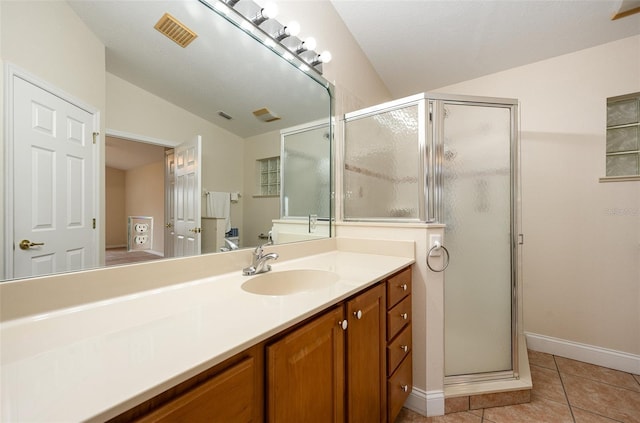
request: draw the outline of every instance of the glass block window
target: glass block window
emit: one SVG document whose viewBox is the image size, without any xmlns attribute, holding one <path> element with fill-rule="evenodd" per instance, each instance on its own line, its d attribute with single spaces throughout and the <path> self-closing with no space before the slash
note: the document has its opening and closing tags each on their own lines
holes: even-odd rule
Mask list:
<svg viewBox="0 0 640 423">
<path fill-rule="evenodd" d="M 627 176 L 640 176 L 640 92 L 622 96 L 607 99 L 606 164 L 606 177 Z"/>
<path fill-rule="evenodd" d="M 259 195 L 264 195 L 275 196 L 280 194 L 280 157 L 273 157 L 269 158 L 261 159 L 257 161 L 258 173 L 258 177 Z"/>
</svg>

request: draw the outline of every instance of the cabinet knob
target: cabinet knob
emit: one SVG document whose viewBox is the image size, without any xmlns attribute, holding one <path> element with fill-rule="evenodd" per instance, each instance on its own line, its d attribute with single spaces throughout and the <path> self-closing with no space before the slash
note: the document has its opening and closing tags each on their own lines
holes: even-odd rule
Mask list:
<svg viewBox="0 0 640 423">
<path fill-rule="evenodd" d="M 408 385 L 401 385 L 401 390 L 404 392 L 408 392 Z"/>
<path fill-rule="evenodd" d="M 345 320 L 339 321 L 338 324 L 343 330 L 346 330 L 348 326 L 348 323 L 346 319 Z"/>
<path fill-rule="evenodd" d="M 400 316 L 403 320 L 407 320 L 408 319 L 408 315 L 407 313 L 404 313 L 400 314 Z"/>
<path fill-rule="evenodd" d="M 353 312 L 353 314 L 358 320 L 362 318 L 362 311 L 360 310 Z"/>
<path fill-rule="evenodd" d="M 408 289 L 408 285 L 406 284 L 402 284 L 398 286 L 398 287 L 404 291 L 406 291 Z"/>
<path fill-rule="evenodd" d="M 400 348 L 402 351 L 406 353 L 407 351 L 408 353 L 408 345 L 401 345 Z"/>
</svg>

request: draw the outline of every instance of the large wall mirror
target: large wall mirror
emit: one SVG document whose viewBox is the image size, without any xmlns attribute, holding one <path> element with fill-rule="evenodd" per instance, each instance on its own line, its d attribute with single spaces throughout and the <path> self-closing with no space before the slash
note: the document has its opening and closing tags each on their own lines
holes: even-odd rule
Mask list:
<svg viewBox="0 0 640 423">
<path fill-rule="evenodd" d="M 284 57 L 282 46 L 265 45 L 249 28 L 241 28 L 242 17 L 215 10 L 217 0 L 151 1 L 80 0 L 0 2 L 4 101 L 2 183 L 4 188 L 2 273 L 6 280 L 138 261 L 254 247 L 271 239 L 278 243 L 330 237 L 331 136 L 332 86 L 316 71 Z M 163 19 L 173 19 L 195 38 L 184 47 L 154 27 Z M 250 0 L 241 0 L 237 5 L 248 13 L 258 6 Z M 79 147 L 88 145 L 88 154 Z"/>
</svg>

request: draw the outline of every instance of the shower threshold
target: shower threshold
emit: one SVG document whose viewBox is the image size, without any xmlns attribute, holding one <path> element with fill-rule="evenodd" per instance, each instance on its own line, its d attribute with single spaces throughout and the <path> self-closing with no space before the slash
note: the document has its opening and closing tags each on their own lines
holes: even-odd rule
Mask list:
<svg viewBox="0 0 640 423">
<path fill-rule="evenodd" d="M 491 407 L 512 405 L 529 402 L 532 383 L 526 345 L 525 336 L 520 336 L 518 352 L 519 368 L 518 377 L 513 377 L 513 372 L 502 372 L 489 375 L 485 378 L 463 381 L 464 376 L 452 378 L 447 378 L 444 388 L 445 404 L 445 412 L 449 413 Z M 496 379 L 500 376 L 507 378 Z"/>
</svg>

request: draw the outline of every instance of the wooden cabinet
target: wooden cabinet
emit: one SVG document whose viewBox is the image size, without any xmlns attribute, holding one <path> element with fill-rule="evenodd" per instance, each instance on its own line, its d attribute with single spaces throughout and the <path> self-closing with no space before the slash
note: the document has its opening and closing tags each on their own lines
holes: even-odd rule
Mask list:
<svg viewBox="0 0 640 423">
<path fill-rule="evenodd" d="M 329 312 L 315 318 L 267 347 L 267 414 L 269 422 L 280 423 L 317 422 L 321 423 L 336 422 L 385 422 L 387 417 L 386 396 L 386 305 L 384 285 L 377 285 Z"/>
<path fill-rule="evenodd" d="M 386 377 L 386 309 L 385 288 L 384 284 L 380 284 L 347 302 L 346 307 L 348 326 L 346 331 L 347 347 L 346 355 L 347 393 L 347 421 L 355 423 L 360 422 L 385 422 L 387 418 Z"/>
<path fill-rule="evenodd" d="M 305 324 L 267 347 L 267 421 L 280 423 L 319 422 L 344 422 L 344 332 L 341 324 L 344 319 L 343 307 L 338 307 Z"/>
<path fill-rule="evenodd" d="M 264 401 L 264 345 L 259 344 L 182 383 L 114 418 L 109 422 L 136 422 L 143 423 L 160 422 L 167 423 L 171 422 L 244 423 L 258 423 L 263 421 Z"/>
<path fill-rule="evenodd" d="M 404 403 L 410 394 L 412 387 L 412 351 L 411 318 L 411 268 L 406 268 L 388 279 L 386 283 L 387 295 L 387 375 L 387 385 L 388 419 L 390 423 L 394 422 Z"/>
</svg>

